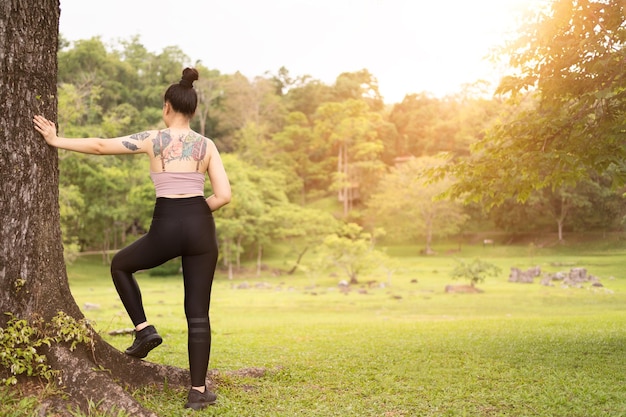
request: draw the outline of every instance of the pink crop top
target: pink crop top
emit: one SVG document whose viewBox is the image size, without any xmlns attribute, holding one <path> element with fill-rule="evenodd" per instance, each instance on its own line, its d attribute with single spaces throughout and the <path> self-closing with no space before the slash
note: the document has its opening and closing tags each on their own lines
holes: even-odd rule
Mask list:
<svg viewBox="0 0 626 417">
<path fill-rule="evenodd" d="M 150 172 L 150 176 L 154 184 L 156 192 L 156 197 L 162 197 L 166 195 L 185 194 L 191 194 L 204 195 L 204 191 L 205 173 L 195 172 L 171 172 Z"/>
</svg>

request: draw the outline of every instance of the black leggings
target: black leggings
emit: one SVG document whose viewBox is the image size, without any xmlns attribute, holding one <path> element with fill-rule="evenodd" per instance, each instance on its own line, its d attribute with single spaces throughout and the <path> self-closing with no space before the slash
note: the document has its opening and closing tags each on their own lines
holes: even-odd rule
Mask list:
<svg viewBox="0 0 626 417">
<path fill-rule="evenodd" d="M 191 380 L 192 386 L 204 386 L 208 367 L 211 342 L 209 315 L 210 294 L 218 255 L 217 241 L 214 221 L 211 211 L 203 197 L 192 197 L 179 199 L 157 198 L 154 210 L 152 223 L 149 232 L 138 240 L 120 251 L 113 257 L 111 267 L 112 278 L 121 300 L 135 326 L 147 321 L 142 302 L 141 292 L 133 274 L 138 271 L 153 268 L 181 255 L 184 281 L 184 307 L 188 329 L 188 351 Z"/>
</svg>

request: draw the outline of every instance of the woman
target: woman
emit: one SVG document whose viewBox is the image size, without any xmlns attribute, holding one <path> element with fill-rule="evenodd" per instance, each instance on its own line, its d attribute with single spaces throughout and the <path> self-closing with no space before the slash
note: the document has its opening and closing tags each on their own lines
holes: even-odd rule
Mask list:
<svg viewBox="0 0 626 417">
<path fill-rule="evenodd" d="M 209 360 L 211 339 L 209 316 L 210 293 L 218 254 L 217 242 L 212 212 L 228 203 L 231 198 L 230 185 L 218 151 L 213 142 L 190 129 L 190 122 L 196 109 L 198 99 L 192 83 L 199 78 L 197 69 L 185 68 L 180 82 L 171 85 L 165 92 L 162 117 L 167 128 L 163 130 L 151 130 L 112 139 L 91 138 L 75 139 L 57 137 L 55 123 L 39 115 L 34 117 L 35 128 L 51 146 L 77 152 L 104 155 L 145 153 L 150 157 L 150 175 L 156 190 L 156 200 L 151 227 L 147 234 L 115 255 L 111 265 L 112 278 L 123 304 L 135 326 L 135 341 L 124 353 L 142 359 L 154 348 L 161 344 L 162 338 L 147 320 L 143 307 L 140 289 L 133 275 L 136 271 L 152 268 L 178 256 L 182 258 L 184 285 L 184 306 L 188 329 L 188 350 L 191 384 L 185 408 L 200 409 L 216 402 L 216 395 L 208 391 L 205 384 Z M 204 195 L 205 173 L 207 173 L 214 193 L 205 200 Z"/>
</svg>

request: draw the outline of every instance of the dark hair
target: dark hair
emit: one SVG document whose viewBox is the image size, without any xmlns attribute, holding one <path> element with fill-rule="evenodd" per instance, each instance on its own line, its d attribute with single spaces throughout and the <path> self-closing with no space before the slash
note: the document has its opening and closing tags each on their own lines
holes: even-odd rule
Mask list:
<svg viewBox="0 0 626 417">
<path fill-rule="evenodd" d="M 170 85 L 166 91 L 164 97 L 164 102 L 169 102 L 174 110 L 190 117 L 194 115 L 197 105 L 197 95 L 193 87 L 193 82 L 199 79 L 199 72 L 194 68 L 185 68 L 183 71 L 181 80 L 177 83 Z"/>
</svg>

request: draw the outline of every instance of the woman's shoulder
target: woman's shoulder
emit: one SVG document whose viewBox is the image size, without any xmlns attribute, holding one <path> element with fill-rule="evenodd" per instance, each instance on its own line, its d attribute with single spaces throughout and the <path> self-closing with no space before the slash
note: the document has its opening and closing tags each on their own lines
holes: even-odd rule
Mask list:
<svg viewBox="0 0 626 417">
<path fill-rule="evenodd" d="M 205 136 L 193 130 L 190 130 L 189 136 L 199 139 L 205 140 L 211 142 L 213 142 L 211 138 Z"/>
<path fill-rule="evenodd" d="M 151 129 L 149 130 L 144 130 L 140 132 L 134 133 L 128 136 L 132 139 L 139 140 L 144 140 L 149 138 L 154 137 L 159 133 L 159 129 Z"/>
<path fill-rule="evenodd" d="M 191 130 L 189 134 L 189 138 L 193 138 L 192 141 L 200 142 L 204 142 L 210 150 L 217 150 L 216 146 L 213 140 L 212 139 L 192 130 Z"/>
</svg>

